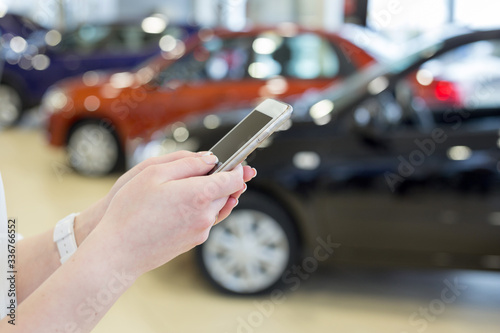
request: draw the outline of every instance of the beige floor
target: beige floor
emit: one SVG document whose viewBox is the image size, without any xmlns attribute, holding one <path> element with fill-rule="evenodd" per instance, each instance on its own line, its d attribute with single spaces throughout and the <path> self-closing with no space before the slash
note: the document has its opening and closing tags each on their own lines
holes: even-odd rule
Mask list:
<svg viewBox="0 0 500 333">
<path fill-rule="evenodd" d="M 200 275 L 193 261 L 192 255 L 188 253 L 159 269 L 144 276 L 124 295 L 96 328 L 94 332 L 198 332 L 216 333 L 344 332 L 424 332 L 433 333 L 500 332 L 500 273 L 465 271 L 432 271 L 382 269 L 342 268 L 317 271 L 295 291 L 284 288 L 286 298 L 279 304 L 272 303 L 269 297 L 254 298 L 239 298 L 223 296 L 211 289 Z M 18 219 L 19 231 L 25 235 L 31 235 L 51 227 L 60 218 L 71 212 L 80 210 L 106 193 L 116 178 L 90 179 L 73 174 L 66 166 L 63 152 L 46 147 L 42 131 L 35 129 L 14 129 L 0 133 L 0 168 L 6 188 L 8 215 Z M 441 295 L 446 286 L 444 280 L 455 281 L 467 287 L 454 301 L 442 307 Z M 420 315 L 418 311 L 428 311 L 428 316 Z"/>
</svg>

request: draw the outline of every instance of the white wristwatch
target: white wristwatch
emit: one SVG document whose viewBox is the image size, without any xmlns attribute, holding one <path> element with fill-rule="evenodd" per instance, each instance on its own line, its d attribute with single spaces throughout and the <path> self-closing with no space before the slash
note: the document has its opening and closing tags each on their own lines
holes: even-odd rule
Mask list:
<svg viewBox="0 0 500 333">
<path fill-rule="evenodd" d="M 75 217 L 80 213 L 72 213 L 59 221 L 56 225 L 54 231 L 53 240 L 57 245 L 61 259 L 60 260 L 62 264 L 70 258 L 73 253 L 77 251 L 77 246 L 74 233 L 74 223 Z"/>
</svg>

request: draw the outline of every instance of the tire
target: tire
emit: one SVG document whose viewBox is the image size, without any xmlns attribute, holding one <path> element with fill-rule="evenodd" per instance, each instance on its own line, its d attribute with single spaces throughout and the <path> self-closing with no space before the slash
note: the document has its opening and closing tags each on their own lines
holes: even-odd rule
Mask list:
<svg viewBox="0 0 500 333">
<path fill-rule="evenodd" d="M 91 121 L 85 121 L 74 126 L 69 135 L 67 146 L 68 157 L 70 166 L 79 173 L 88 176 L 104 176 L 116 170 L 123 162 L 123 153 L 116 134 L 111 125 L 105 122 Z"/>
<path fill-rule="evenodd" d="M 0 128 L 10 127 L 16 124 L 20 119 L 22 115 L 23 111 L 23 105 L 21 97 L 19 93 L 15 89 L 8 85 L 2 83 L 0 86 Z"/>
<path fill-rule="evenodd" d="M 240 203 L 226 220 L 212 228 L 208 241 L 196 248 L 197 259 L 203 273 L 215 287 L 225 293 L 241 295 L 252 295 L 268 293 L 281 283 L 281 278 L 297 258 L 298 250 L 298 239 L 296 229 L 291 219 L 285 210 L 273 200 L 264 195 L 249 192 L 244 195 Z"/>
</svg>

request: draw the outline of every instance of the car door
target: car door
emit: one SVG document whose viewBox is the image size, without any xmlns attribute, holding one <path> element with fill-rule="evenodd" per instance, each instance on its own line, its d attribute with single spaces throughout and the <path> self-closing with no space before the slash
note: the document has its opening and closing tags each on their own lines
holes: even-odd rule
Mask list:
<svg viewBox="0 0 500 333">
<path fill-rule="evenodd" d="M 368 99 L 353 109 L 344 122 L 344 136 L 334 135 L 331 141 L 332 148 L 329 169 L 329 183 L 317 200 L 317 210 L 321 212 L 319 217 L 323 222 L 323 231 L 334 236 L 336 241 L 365 254 L 375 251 L 390 253 L 392 257 L 404 252 L 427 254 L 471 254 L 500 255 L 498 219 L 500 208 L 498 162 L 500 158 L 498 138 L 500 115 L 478 109 L 466 109 L 458 107 L 440 113 L 442 121 L 436 122 L 436 114 L 425 108 L 408 112 L 396 100 L 394 90 Z"/>
</svg>

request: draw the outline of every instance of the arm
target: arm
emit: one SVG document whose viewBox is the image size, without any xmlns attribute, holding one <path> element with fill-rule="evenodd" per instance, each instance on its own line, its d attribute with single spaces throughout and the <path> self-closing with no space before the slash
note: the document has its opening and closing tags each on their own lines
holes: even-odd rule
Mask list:
<svg viewBox="0 0 500 333">
<path fill-rule="evenodd" d="M 95 237 L 90 236 L 81 246 L 74 256 L 58 269 L 24 300 L 17 310 L 17 317 L 16 326 L 9 325 L 5 318 L 0 324 L 0 331 L 5 332 L 90 332 L 93 328 L 115 302 L 137 278 L 138 274 L 132 275 L 123 271 L 119 257 L 112 254 L 118 251 L 116 246 L 103 236 Z"/>
<path fill-rule="evenodd" d="M 18 249 L 19 253 L 18 260 L 17 295 L 19 304 L 37 288 L 57 269 L 61 266 L 60 261 L 59 253 L 56 245 L 53 241 L 53 228 L 43 233 L 28 238 L 18 243 Z M 204 155 L 201 153 L 194 153 L 186 151 L 181 151 L 159 157 L 149 159 L 139 164 L 120 177 L 116 182 L 108 194 L 76 217 L 74 227 L 76 243 L 79 246 L 96 226 L 102 218 L 112 198 L 119 190 L 124 185 L 131 179 L 149 166 L 172 162 L 182 158 Z"/>
<path fill-rule="evenodd" d="M 57 269 L 61 266 L 59 253 L 56 245 L 53 240 L 53 228 L 40 234 L 24 239 L 18 243 L 19 257 L 18 255 L 17 298 L 19 304 L 37 288 Z M 106 205 L 105 199 L 101 199 L 96 203 L 76 217 L 74 227 L 76 241 L 79 246 L 101 219 L 104 214 Z"/>
<path fill-rule="evenodd" d="M 248 167 L 246 171 L 240 166 L 230 172 L 204 176 L 215 165 L 215 157 L 205 158 L 193 157 L 146 168 L 127 183 L 116 193 L 98 226 L 85 240 L 74 256 L 54 273 L 18 307 L 19 320 L 16 329 L 25 332 L 89 332 L 119 297 L 140 275 L 161 265 L 182 253 L 205 241 L 217 215 L 222 221 L 237 203 L 237 197 L 244 188 L 244 179 L 254 174 Z M 10 332 L 15 330 L 3 320 L 0 324 L 1 332 Z"/>
<path fill-rule="evenodd" d="M 53 228 L 41 234 L 31 237 L 19 242 L 18 247 L 19 252 L 17 288 L 18 294 L 18 304 L 20 304 L 50 276 L 61 266 L 58 250 L 53 240 Z M 75 220 L 75 236 L 77 244 L 79 247 L 97 225 L 104 215 L 111 201 L 117 192 L 134 177 L 149 167 L 157 165 L 161 165 L 189 157 L 200 157 L 205 153 L 194 153 L 183 151 L 171 154 L 147 160 L 138 165 L 119 178 L 106 197 L 103 198 L 77 216 Z M 245 167 L 245 181 L 249 181 L 256 173 L 248 167 Z M 228 212 L 222 211 L 219 220 L 221 220 L 227 216 Z M 236 193 L 235 195 L 236 199 L 241 193 Z"/>
</svg>

